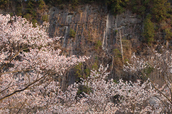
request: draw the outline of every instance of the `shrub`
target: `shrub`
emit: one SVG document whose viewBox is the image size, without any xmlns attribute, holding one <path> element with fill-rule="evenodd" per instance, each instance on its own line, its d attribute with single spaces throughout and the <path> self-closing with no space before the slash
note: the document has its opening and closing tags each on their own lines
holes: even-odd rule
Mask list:
<svg viewBox="0 0 172 114">
<path fill-rule="evenodd" d="M 96 61 L 92 66 L 92 69 L 97 70 L 98 69 L 98 65 Z"/>
<path fill-rule="evenodd" d="M 95 49 L 97 49 L 101 48 L 102 44 L 101 40 L 98 40 L 95 45 Z"/>
<path fill-rule="evenodd" d="M 48 15 L 43 15 L 42 18 L 42 20 L 48 22 Z"/>
<path fill-rule="evenodd" d="M 168 3 L 168 0 L 153 0 L 153 3 L 151 7 L 151 15 L 152 13 L 153 17 L 155 17 L 155 18 L 158 22 L 164 20 L 166 17 L 168 13 L 167 12 L 169 11 L 170 7 L 170 3 Z"/>
<path fill-rule="evenodd" d="M 17 7 L 17 14 L 18 16 L 22 16 L 22 7 Z"/>
<path fill-rule="evenodd" d="M 90 87 L 83 85 L 81 86 L 79 86 L 77 93 L 77 95 L 83 94 L 84 96 L 83 92 L 89 94 L 91 91 L 91 87 Z"/>
<path fill-rule="evenodd" d="M 32 15 L 28 13 L 24 15 L 24 18 L 28 19 L 26 20 L 31 20 L 32 19 Z"/>
<path fill-rule="evenodd" d="M 7 0 L 0 0 L 0 8 L 5 8 L 7 5 L 9 1 Z"/>
<path fill-rule="evenodd" d="M 39 9 L 44 9 L 42 8 L 46 5 L 45 4 L 44 0 L 40 0 L 38 1 L 39 5 Z"/>
<path fill-rule="evenodd" d="M 84 72 L 87 78 L 90 74 L 90 69 L 88 68 L 87 67 L 84 71 Z"/>
<path fill-rule="evenodd" d="M 152 16 L 148 15 L 145 20 L 144 23 L 144 29 L 143 36 L 145 37 L 146 41 L 149 45 L 154 41 L 154 32 L 155 32 L 154 28 L 154 24 L 151 20 L 151 17 Z"/>
<path fill-rule="evenodd" d="M 166 34 L 165 39 L 167 40 L 171 39 L 172 35 L 172 33 L 170 29 L 171 28 L 167 28 L 166 30 L 165 28 L 165 32 Z"/>
<path fill-rule="evenodd" d="M 37 20 L 35 19 L 32 20 L 33 27 L 36 27 Z"/>
<path fill-rule="evenodd" d="M 75 72 L 76 70 L 75 75 L 79 78 L 83 77 L 82 76 L 82 63 L 79 63 L 79 64 L 75 66 Z"/>
<path fill-rule="evenodd" d="M 120 51 L 116 48 L 116 49 L 113 50 L 113 51 L 115 58 L 121 58 L 122 56 Z"/>
<path fill-rule="evenodd" d="M 74 38 L 75 38 L 76 32 L 72 29 L 71 30 L 70 28 L 69 37 Z"/>
</svg>

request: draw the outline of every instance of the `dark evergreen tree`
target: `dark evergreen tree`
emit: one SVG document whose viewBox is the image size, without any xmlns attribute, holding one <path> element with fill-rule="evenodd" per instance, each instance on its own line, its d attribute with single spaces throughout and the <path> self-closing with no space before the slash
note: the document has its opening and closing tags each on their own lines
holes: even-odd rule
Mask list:
<svg viewBox="0 0 172 114">
<path fill-rule="evenodd" d="M 143 35 L 146 41 L 150 46 L 151 44 L 154 40 L 154 31 L 155 33 L 154 28 L 154 24 L 151 20 L 151 18 L 150 14 L 148 15 L 147 16 L 144 22 L 144 30 Z"/>
<path fill-rule="evenodd" d="M 165 19 L 167 17 L 169 9 L 170 9 L 170 2 L 169 4 L 168 0 L 152 0 L 152 5 L 150 6 L 151 8 L 151 13 L 154 18 L 155 16 L 156 21 L 161 21 Z"/>
</svg>

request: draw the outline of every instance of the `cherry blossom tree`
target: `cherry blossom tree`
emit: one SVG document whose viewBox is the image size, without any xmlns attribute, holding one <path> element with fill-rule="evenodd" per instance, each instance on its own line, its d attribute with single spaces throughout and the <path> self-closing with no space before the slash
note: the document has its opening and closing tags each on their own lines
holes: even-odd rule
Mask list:
<svg viewBox="0 0 172 114">
<path fill-rule="evenodd" d="M 56 49 L 55 46 L 60 37 L 53 38 L 49 38 L 44 26 L 38 26 L 38 24 L 36 28 L 25 19 L 17 16 L 11 17 L 9 15 L 3 16 L 5 15 L 0 14 L 0 105 L 0 112 L 5 113 L 30 113 L 28 112 L 34 113 L 40 110 L 45 110 L 50 111 L 50 109 L 53 109 L 53 103 L 57 102 L 52 96 L 55 94 L 60 94 L 61 90 L 60 89 L 59 83 L 56 79 L 56 77 L 63 76 L 66 70 L 80 62 L 84 62 L 84 61 L 89 58 L 85 57 L 79 57 L 74 56 L 68 57 L 65 56 L 60 53 L 60 49 Z"/>
<path fill-rule="evenodd" d="M 148 67 L 152 67 L 159 70 L 164 74 L 165 85 L 160 88 L 149 79 L 142 83 L 140 79 L 135 82 L 119 80 L 116 84 L 112 79 L 108 79 L 109 72 L 107 72 L 108 66 L 104 68 L 101 64 L 99 70 L 92 70 L 89 77 L 85 79 L 81 79 L 82 81 L 69 85 L 65 91 L 62 91 L 58 77 L 63 77 L 66 70 L 80 62 L 84 62 L 89 57 L 81 57 L 77 58 L 76 56 L 67 57 L 61 54 L 60 49 L 57 49 L 58 41 L 61 37 L 49 38 L 44 26 L 37 26 L 35 29 L 26 19 L 19 17 L 11 17 L 8 15 L 0 15 L 0 113 L 27 113 L 46 114 L 61 113 L 59 114 L 68 113 L 119 113 L 152 113 L 156 114 L 161 113 L 172 113 L 171 90 L 171 83 L 170 79 L 171 67 L 171 55 L 169 51 L 163 51 L 166 53 L 161 54 L 154 51 L 153 55 L 148 58 L 139 58 L 134 55 L 132 57 L 130 63 L 124 66 L 124 71 L 132 73 L 139 72 L 146 77 L 148 75 L 143 71 Z M 84 87 L 88 89 L 88 91 L 83 91 L 79 94 L 79 87 Z"/>
<path fill-rule="evenodd" d="M 156 99 L 161 101 L 161 103 L 163 103 L 164 108 L 167 112 L 170 111 L 171 113 L 172 109 L 172 85 L 171 74 L 172 58 L 172 54 L 170 50 L 164 49 L 163 45 L 161 48 L 161 53 L 159 53 L 155 50 L 151 50 L 150 48 L 147 49 L 151 52 L 149 56 L 140 58 L 136 57 L 134 53 L 133 55 L 130 62 L 132 63 L 127 63 L 127 65 L 124 65 L 124 71 L 131 72 L 133 73 L 138 72 L 136 73 L 140 75 L 137 77 L 141 76 L 145 76 L 143 77 L 149 78 L 149 82 L 151 82 L 153 89 L 157 92 L 155 97 Z M 154 69 L 151 71 L 157 72 L 152 74 L 155 75 L 156 73 L 157 78 L 159 77 L 163 83 L 162 87 L 160 88 L 159 89 L 158 84 L 153 81 L 153 79 L 150 79 L 148 74 L 146 70 L 144 69 L 151 68 Z M 161 108 L 163 107 L 158 107 Z"/>
<path fill-rule="evenodd" d="M 150 81 L 148 80 L 141 84 L 141 80 L 137 80 L 135 83 L 130 81 L 128 82 L 123 82 L 125 81 L 121 80 L 120 79 L 118 83 L 114 83 L 113 79 L 109 80 L 108 81 L 107 77 L 109 73 L 106 71 L 107 67 L 100 66 L 99 70 L 97 71 L 92 71 L 89 78 L 87 79 L 83 79 L 83 82 L 80 84 L 91 88 L 91 92 L 88 94 L 89 93 L 84 93 L 84 100 L 81 100 L 90 108 L 86 111 L 90 112 L 105 113 L 155 113 L 159 113 L 171 111 L 171 107 L 170 103 L 166 98 L 165 96 L 164 96 L 156 90 Z M 162 90 L 165 88 L 163 87 L 160 89 Z M 163 103 L 165 101 L 167 104 Z"/>
<path fill-rule="evenodd" d="M 169 95 L 169 90 L 164 86 L 160 88 L 157 90 L 158 87 L 153 84 L 148 80 L 142 83 L 141 84 L 141 80 L 137 80 L 137 82 L 130 82 L 132 81 L 124 82 L 123 80 L 119 80 L 117 84 L 111 79 L 112 80 L 108 80 L 107 76 L 108 76 L 107 68 L 109 67 L 103 67 L 102 64 L 98 70 L 92 70 L 90 75 L 91 76 L 86 79 L 82 79 L 82 81 L 69 86 L 66 92 L 61 96 L 58 97 L 64 101 L 63 108 L 61 108 L 61 114 L 62 113 L 66 112 L 71 113 L 75 113 L 79 112 L 84 113 L 157 113 L 155 114 L 162 113 L 169 113 L 172 111 L 171 109 L 171 105 L 168 99 L 161 93 L 158 91 L 163 91 L 168 97 Z M 81 85 L 91 89 L 90 90 L 89 92 L 82 92 L 84 93 L 80 95 L 82 96 L 77 96 L 78 88 Z M 56 110 L 60 109 L 58 106 Z"/>
</svg>

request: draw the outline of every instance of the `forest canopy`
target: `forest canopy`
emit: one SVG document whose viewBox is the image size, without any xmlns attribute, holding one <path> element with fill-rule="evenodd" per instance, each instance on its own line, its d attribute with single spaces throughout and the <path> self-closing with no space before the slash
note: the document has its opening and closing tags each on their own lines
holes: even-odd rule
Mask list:
<svg viewBox="0 0 172 114">
<path fill-rule="evenodd" d="M 47 5 L 56 6 L 67 3 L 73 5 L 78 6 L 76 5 L 83 4 L 90 4 L 94 3 L 96 4 L 103 5 L 107 6 L 109 10 L 113 13 L 121 13 L 127 9 L 129 8 L 130 9 L 134 12 L 143 15 L 147 13 L 151 13 L 151 14 L 155 15 L 155 17 L 159 20 L 163 19 L 167 11 L 169 11 L 169 7 L 170 3 L 169 4 L 168 0 L 0 0 L 0 8 L 6 8 L 13 4 L 11 3 L 16 3 L 18 7 L 25 3 L 27 8 L 29 6 L 30 10 L 31 9 L 34 7 L 30 5 L 35 4 L 34 6 L 39 6 L 39 7 L 45 3 Z M 43 8 L 42 6 L 41 8 Z"/>
</svg>

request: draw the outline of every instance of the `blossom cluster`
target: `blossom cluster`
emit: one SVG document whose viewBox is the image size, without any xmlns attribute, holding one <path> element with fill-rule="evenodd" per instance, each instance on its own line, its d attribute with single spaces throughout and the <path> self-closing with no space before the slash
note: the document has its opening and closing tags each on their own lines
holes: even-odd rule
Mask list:
<svg viewBox="0 0 172 114">
<path fill-rule="evenodd" d="M 127 72 L 136 72 L 145 68 L 149 66 L 148 62 L 141 58 L 136 57 L 135 53 L 134 52 L 130 60 L 131 61 L 131 65 L 127 60 L 126 65 L 123 66 L 123 70 Z"/>
<path fill-rule="evenodd" d="M 140 73 L 140 74 L 146 78 L 150 77 L 149 76 L 145 69 L 152 69 L 151 72 L 154 72 L 153 75 L 158 74 L 158 76 L 157 77 L 161 79 L 162 87 L 160 88 L 158 88 L 158 85 L 154 83 L 155 82 L 151 80 L 153 79 L 149 79 L 149 81 L 153 86 L 156 92 L 157 92 L 155 95 L 158 99 L 166 105 L 164 109 L 171 110 L 172 100 L 171 101 L 172 97 L 171 95 L 172 87 L 171 75 L 172 67 L 171 69 L 172 63 L 172 54 L 170 50 L 164 49 L 162 46 L 161 48 L 161 53 L 156 51 L 157 50 L 151 50 L 151 54 L 148 56 L 140 58 L 136 57 L 135 54 L 133 55 L 131 59 L 130 64 L 124 65 L 124 71 L 128 72 L 133 73 L 137 72 L 137 75 L 139 71 Z M 160 96 L 157 95 L 159 94 Z"/>
<path fill-rule="evenodd" d="M 67 57 L 61 54 L 61 49 L 55 49 L 54 46 L 61 37 L 50 38 L 44 27 L 40 26 L 35 27 L 25 19 L 21 17 L 16 16 L 12 17 L 9 15 L 3 16 L 5 15 L 0 14 L 0 102 L 1 100 L 0 111 L 3 112 L 8 112 L 16 113 L 22 109 L 26 109 L 21 113 L 27 113 L 26 110 L 31 109 L 38 107 L 45 108 L 49 104 L 49 108 L 56 102 L 55 97 L 53 100 L 54 93 L 58 94 L 61 90 L 60 89 L 59 83 L 55 78 L 63 75 L 67 69 L 76 64 L 80 62 L 84 62 L 89 57 L 77 57 L 75 56 Z M 13 108 L 7 108 L 11 106 Z"/>
</svg>

